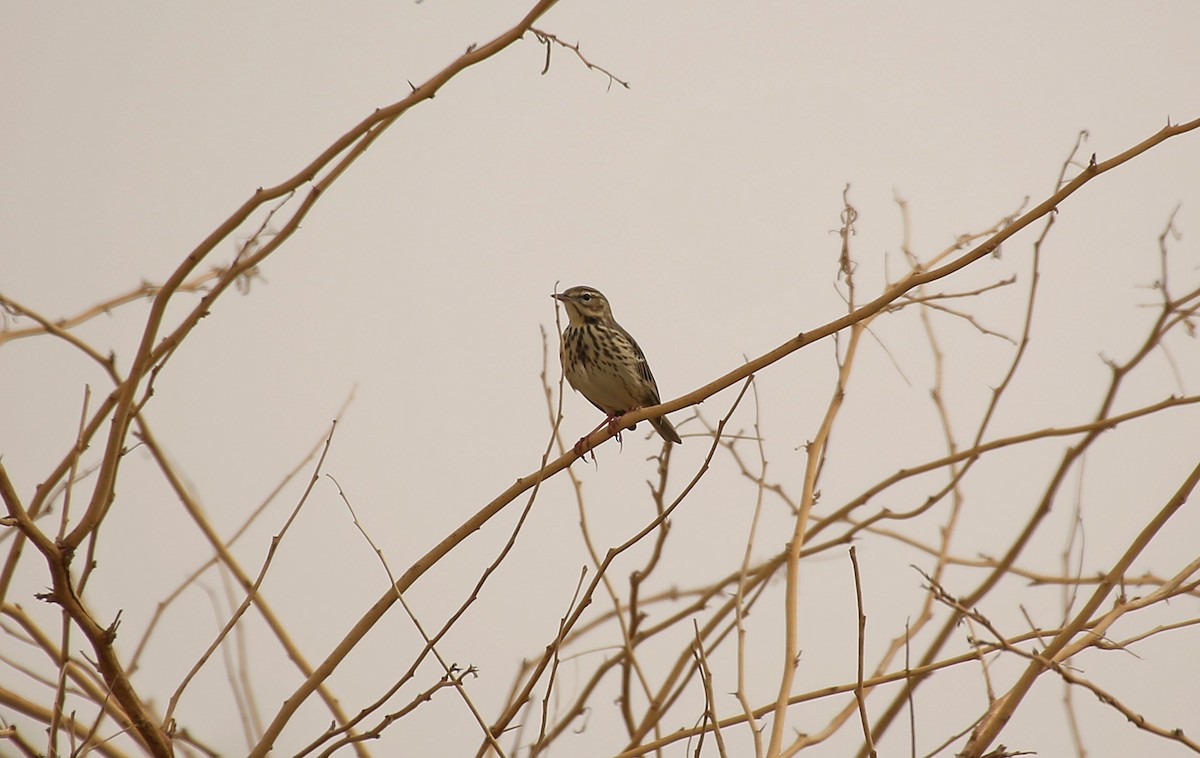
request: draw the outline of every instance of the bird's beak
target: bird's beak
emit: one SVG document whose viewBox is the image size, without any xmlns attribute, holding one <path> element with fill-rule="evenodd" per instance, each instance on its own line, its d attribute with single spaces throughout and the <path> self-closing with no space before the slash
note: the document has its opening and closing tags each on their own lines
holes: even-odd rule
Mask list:
<svg viewBox="0 0 1200 758">
<path fill-rule="evenodd" d="M 566 302 L 568 299 L 564 294 L 560 293 L 553 293 L 551 298 L 561 301 Z"/>
</svg>

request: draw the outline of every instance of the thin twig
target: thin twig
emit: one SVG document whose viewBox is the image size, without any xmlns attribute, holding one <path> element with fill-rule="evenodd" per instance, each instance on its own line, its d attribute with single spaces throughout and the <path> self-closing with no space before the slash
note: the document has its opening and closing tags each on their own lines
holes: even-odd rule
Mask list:
<svg viewBox="0 0 1200 758">
<path fill-rule="evenodd" d="M 396 589 L 398 601 L 444 672 L 443 681 L 451 683 L 470 711 L 494 750 L 501 758 L 505 758 L 506 754 L 488 729 L 486 721 L 467 692 L 457 665 L 448 663 L 437 649 L 435 642 L 428 634 L 418 618 L 403 596 Z M 353 524 L 368 543 L 383 567 L 388 579 L 388 585 L 394 589 L 396 585 L 395 578 L 381 548 L 376 544 L 360 521 L 340 483 L 331 474 L 325 474 L 334 484 L 343 503 L 351 515 Z M 474 667 L 469 667 L 468 671 L 473 671 Z"/>
<path fill-rule="evenodd" d="M 854 692 L 858 707 L 864 738 L 864 743 L 869 754 L 873 757 L 877 755 L 867 713 L 865 693 L 862 684 L 864 677 L 865 632 L 867 619 L 863 605 L 862 586 L 857 554 L 855 546 L 850 546 L 849 551 L 850 560 L 853 568 L 853 573 L 856 595 L 857 617 L 857 670 L 856 687 Z"/>
<path fill-rule="evenodd" d="M 722 758 L 726 758 L 728 754 L 717 714 L 715 700 L 713 692 L 712 673 L 708 663 L 698 624 L 693 619 L 694 639 L 692 650 L 700 675 L 700 680 L 703 687 L 705 706 L 703 719 L 713 734 L 717 745 L 718 753 Z M 698 746 L 696 755 L 700 755 Z"/>
<path fill-rule="evenodd" d="M 161 723 L 166 726 L 172 723 L 172 716 L 185 689 L 252 604 L 256 594 L 269 569 L 279 545 L 309 497 L 319 477 L 330 448 L 337 422 L 334 420 L 326 437 L 325 444 L 308 483 L 292 511 L 277 534 L 273 536 L 257 576 L 250 589 L 241 603 L 206 650 L 183 678 L 169 699 L 167 708 Z"/>
<path fill-rule="evenodd" d="M 608 70 L 589 61 L 582 53 L 578 43 L 574 44 L 565 42 L 555 35 L 531 26 L 529 30 L 546 48 L 545 64 L 541 73 L 545 75 L 550 71 L 550 63 L 552 43 L 562 47 L 573 52 L 578 59 L 590 70 L 598 71 L 606 76 L 609 81 L 609 90 L 614 82 L 626 89 L 630 88 L 629 83 L 617 77 Z"/>
</svg>

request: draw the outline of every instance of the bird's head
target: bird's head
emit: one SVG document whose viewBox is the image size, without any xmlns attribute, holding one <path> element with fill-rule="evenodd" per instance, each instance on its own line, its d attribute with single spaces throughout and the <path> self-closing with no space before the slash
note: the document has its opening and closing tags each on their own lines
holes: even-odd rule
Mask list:
<svg viewBox="0 0 1200 758">
<path fill-rule="evenodd" d="M 585 323 L 606 322 L 612 320 L 612 313 L 609 303 L 603 294 L 594 288 L 586 286 L 574 286 L 561 293 L 557 293 L 552 296 L 563 303 L 567 311 L 571 325 L 578 326 Z"/>
</svg>

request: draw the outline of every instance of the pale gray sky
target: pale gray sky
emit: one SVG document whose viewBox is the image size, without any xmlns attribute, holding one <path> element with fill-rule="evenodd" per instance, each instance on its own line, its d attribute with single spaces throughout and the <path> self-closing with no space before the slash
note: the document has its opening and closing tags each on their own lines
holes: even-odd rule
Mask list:
<svg viewBox="0 0 1200 758">
<path fill-rule="evenodd" d="M 554 336 L 553 288 L 586 283 L 602 289 L 649 356 L 665 399 L 677 397 L 845 310 L 834 283 L 843 186 L 860 214 L 853 246 L 864 300 L 903 265 L 897 195 L 908 200 L 914 251 L 924 257 L 1048 194 L 1079 130 L 1090 133 L 1081 153 L 1105 159 L 1198 112 L 1200 6 L 1192 2 L 658 3 L 564 1 L 538 23 L 631 86 L 626 90 L 557 47 L 544 76 L 545 49 L 530 36 L 461 76 L 395 124 L 320 202 L 295 237 L 270 259 L 248 297 L 229 292 L 164 370 L 146 414 L 218 526 L 228 534 L 315 442 L 351 391 L 356 393 L 326 464 L 397 571 L 538 463 L 548 431 L 539 378 L 542 325 Z M 333 5 L 266 3 L 5 4 L 0 32 L 0 292 L 55 318 L 147 281 L 159 282 L 255 189 L 285 180 L 361 119 L 516 22 L 532 3 L 423 1 Z M 1200 231 L 1200 134 L 1172 139 L 1067 201 L 1045 252 L 1044 293 L 1028 368 L 994 427 L 995 434 L 1089 420 L 1108 376 L 1100 357 L 1127 358 L 1144 334 L 1158 270 L 1157 236 L 1178 204 L 1175 280 L 1195 287 Z M 446 654 L 483 670 L 471 688 L 489 716 L 519 663 L 551 640 L 585 558 L 569 483 L 549 482 L 513 557 Z M 822 492 L 830 508 L 899 468 L 938 454 L 942 443 L 928 399 L 932 368 L 915 315 L 881 325 L 859 364 Z M 320 661 L 387 584 L 328 481 L 295 524 L 264 587 L 313 661 Z M 143 454 L 126 462 L 94 589 L 107 616 L 123 609 L 123 632 L 135 640 L 161 597 L 209 555 Z M 104 376 L 62 344 L 26 339 L 0 349 L 0 453 L 17 483 L 29 492 L 70 446 L 86 381 L 106 393 Z M 1087 535 L 1086 570 L 1103 570 L 1196 462 L 1196 411 L 1185 411 L 1099 450 L 1084 494 L 1103 517 Z M 804 453 L 831 391 L 831 345 L 800 352 L 759 378 L 772 475 L 798 492 Z M 657 587 L 694 584 L 743 548 L 754 491 L 720 455 L 712 477 L 674 521 L 680 546 Z M 1197 733 L 1195 633 L 1183 630 L 1091 673 L 1166 725 Z M 600 451 L 600 467 L 580 466 L 599 544 L 619 544 L 651 517 L 644 489 L 658 447 L 639 431 Z M 959 553 L 972 556 L 1022 524 L 1059 453 L 1053 446 L 1019 453 L 1021 477 L 996 469 L 970 493 Z M 945 319 L 951 404 L 968 435 L 1012 348 Z M 919 555 L 868 541 L 860 546 L 878 647 L 899 631 L 920 592 Z M 805 578 L 809 604 L 847 622 L 807 628 L 800 690 L 843 679 L 852 667 L 822 668 L 825 643 L 842 653 L 851 613 L 845 562 L 825 562 Z M 396 612 L 332 681 L 352 713 L 409 661 L 416 634 Z M 216 630 L 209 599 L 193 589 L 140 675 L 164 699 Z M 431 625 L 453 609 L 504 540 L 514 515 L 473 538 L 410 594 Z M 382 743 L 419 755 L 466 755 L 478 741 L 460 702 L 446 695 Z M 179 719 L 231 756 L 245 749 L 218 665 L 210 665 L 180 706 Z M 1181 746 L 1140 733 L 1111 710 L 1086 702 L 1093 755 L 1184 755 Z M 1052 730 L 1026 710 L 1001 737 L 1004 744 L 1048 756 L 1067 754 L 1056 682 L 1041 691 Z M 1123 408 L 1198 389 L 1195 342 L 1176 341 L 1182 389 L 1165 359 L 1129 389 Z M 1035 228 L 945 287 L 964 291 L 1016 272 L 1023 291 Z M 128 365 L 146 309 L 134 305 L 78 330 Z M 262 639 L 257 692 L 268 713 L 296 686 L 295 670 Z M 1169 573 L 1193 557 L 1200 523 L 1193 507 L 1160 555 L 1177 560 L 1138 568 Z M 298 486 L 237 548 L 255 567 L 299 490 Z M 988 326 L 1011 334 L 1020 325 L 1019 292 L 980 301 Z M 1066 501 L 1054 515 L 1063 525 L 1027 556 L 1030 567 L 1056 571 L 1070 516 Z M 573 440 L 600 420 L 580 395 L 566 396 L 564 431 Z M 923 702 L 952 721 L 978 711 L 985 695 L 966 677 L 970 703 Z M 706 443 L 693 436 L 676 453 L 676 487 L 700 464 Z M 764 556 L 780 549 L 791 518 L 778 508 L 756 550 Z M 8 599 L 34 609 L 44 582 L 32 572 Z M 580 754 L 611 750 L 598 725 L 580 738 Z M 315 735 L 298 728 L 278 743 L 286 755 Z M 727 391 L 702 407 L 714 422 L 734 397 Z M 1024 627 L 1012 609 L 992 608 L 1015 632 Z M 763 633 L 763 661 L 777 654 L 776 636 Z M 800 710 L 797 730 L 824 723 Z M 898 731 L 885 754 L 907 750 Z M 814 752 L 842 756 L 847 741 Z M 310 724 L 329 721 L 314 701 Z M 734 426 L 750 428 L 748 405 Z M 232 259 L 232 242 L 212 262 Z"/>
</svg>

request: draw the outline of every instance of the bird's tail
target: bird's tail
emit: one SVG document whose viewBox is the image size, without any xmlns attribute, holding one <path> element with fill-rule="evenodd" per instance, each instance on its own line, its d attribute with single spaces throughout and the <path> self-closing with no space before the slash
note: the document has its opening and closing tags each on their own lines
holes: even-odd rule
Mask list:
<svg viewBox="0 0 1200 758">
<path fill-rule="evenodd" d="M 650 423 L 664 440 L 678 444 L 681 444 L 681 439 L 670 421 L 664 416 L 649 419 Z"/>
</svg>

